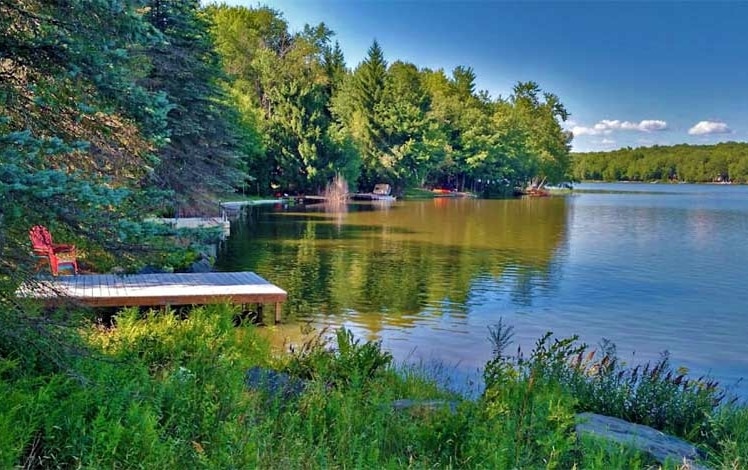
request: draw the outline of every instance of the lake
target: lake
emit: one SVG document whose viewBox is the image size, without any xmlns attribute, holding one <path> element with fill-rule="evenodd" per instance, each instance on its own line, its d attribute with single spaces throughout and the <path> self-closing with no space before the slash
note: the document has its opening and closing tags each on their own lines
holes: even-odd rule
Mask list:
<svg viewBox="0 0 748 470">
<path fill-rule="evenodd" d="M 748 187 L 731 185 L 611 184 L 579 184 L 571 196 L 506 200 L 448 199 L 351 204 L 343 207 L 255 206 L 232 225 L 232 234 L 220 249 L 217 270 L 251 270 L 289 291 L 289 300 L 284 307 L 285 323 L 275 337 L 298 341 L 301 324 L 347 326 L 360 338 L 378 340 L 397 360 L 435 365 L 458 388 L 469 389 L 492 352 L 487 329 L 501 319 L 515 328 L 515 342 L 526 352 L 543 333 L 552 330 L 557 338 L 578 334 L 582 341 L 595 346 L 605 337 L 617 345 L 619 356 L 628 363 L 646 362 L 669 350 L 673 365 L 688 367 L 692 376 L 708 374 L 743 397 L 748 397 L 748 384 L 738 381 L 748 373 Z"/>
</svg>

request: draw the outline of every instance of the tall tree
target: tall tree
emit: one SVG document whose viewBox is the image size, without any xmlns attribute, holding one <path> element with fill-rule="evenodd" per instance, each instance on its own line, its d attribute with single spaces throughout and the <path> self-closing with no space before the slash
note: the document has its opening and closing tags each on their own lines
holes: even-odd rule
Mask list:
<svg viewBox="0 0 748 470">
<path fill-rule="evenodd" d="M 5 32 L 0 38 L 0 142 L 0 205 L 5 243 L 0 243 L 1 258 L 9 270 L 16 264 L 16 253 L 26 253 L 9 242 L 26 243 L 25 231 L 31 223 L 43 223 L 58 231 L 85 235 L 88 241 L 112 246 L 124 241 L 130 226 L 128 220 L 140 214 L 130 212 L 149 200 L 142 194 L 135 198 L 133 190 L 140 188 L 155 163 L 152 156 L 153 140 L 163 135 L 168 104 L 159 91 L 148 92 L 136 83 L 144 72 L 139 50 L 158 38 L 158 34 L 142 18 L 138 2 L 99 0 L 87 2 L 59 2 L 0 0 L 0 26 Z"/>
<path fill-rule="evenodd" d="M 237 125 L 239 119 L 234 108 L 227 103 L 227 97 L 222 86 L 225 77 L 221 68 L 220 59 L 215 51 L 209 23 L 201 13 L 199 0 L 150 0 L 146 19 L 162 33 L 163 40 L 149 48 L 147 53 L 153 63 L 150 72 L 142 82 L 149 90 L 163 90 L 173 107 L 167 115 L 169 136 L 159 150 L 160 163 L 156 173 L 158 186 L 175 192 L 177 200 L 181 204 L 200 207 L 209 204 L 214 194 L 230 190 L 242 180 L 238 169 L 241 159 Z"/>
<path fill-rule="evenodd" d="M 423 86 L 420 73 L 414 64 L 396 61 L 389 67 L 385 87 L 383 99 L 378 109 L 378 115 L 382 122 L 384 139 L 389 147 L 384 150 L 380 160 L 386 161 L 387 175 L 399 186 L 423 185 L 427 175 L 440 160 L 445 142 L 445 137 L 440 131 L 438 124 L 427 112 L 430 104 L 430 97 Z"/>
<path fill-rule="evenodd" d="M 155 162 L 152 152 L 165 129 L 168 104 L 159 90 L 148 91 L 137 84 L 148 62 L 138 53 L 160 37 L 142 17 L 142 2 L 121 0 L 60 1 L 30 0 L 0 0 L 0 107 L 0 356 L 10 357 L 35 347 L 43 358 L 40 367 L 47 371 L 65 366 L 66 356 L 57 348 L 49 348 L 52 339 L 56 345 L 63 330 L 58 319 L 29 315 L 15 296 L 17 286 L 32 274 L 34 260 L 29 255 L 28 228 L 36 223 L 48 226 L 59 240 L 73 242 L 86 253 L 86 260 L 116 254 L 116 263 L 122 267 L 135 260 L 126 253 L 143 241 L 144 225 L 139 223 L 152 201 L 143 187 Z"/>
<path fill-rule="evenodd" d="M 568 119 L 569 113 L 556 95 L 548 92 L 542 92 L 538 84 L 532 81 L 518 83 L 514 88 L 510 100 L 514 107 L 514 112 L 517 120 L 524 128 L 527 133 L 529 145 L 534 158 L 534 169 L 533 174 L 552 183 L 557 183 L 571 179 L 570 145 L 572 137 L 571 133 L 563 130 L 560 124 Z M 541 92 L 543 99 L 540 98 Z"/>
<path fill-rule="evenodd" d="M 353 115 L 349 117 L 351 130 L 362 155 L 363 163 L 363 172 L 361 182 L 364 186 L 371 186 L 384 176 L 387 168 L 391 166 L 389 161 L 385 158 L 389 148 L 385 138 L 383 127 L 379 113 L 383 104 L 387 72 L 387 63 L 379 43 L 375 40 L 368 50 L 366 59 L 354 70 L 352 85 Z"/>
<path fill-rule="evenodd" d="M 347 73 L 344 55 L 338 41 L 335 41 L 334 45 L 331 49 L 329 46 L 324 49 L 323 58 L 323 63 L 327 77 L 329 95 L 332 96 L 342 83 Z"/>
<path fill-rule="evenodd" d="M 306 26 L 302 32 L 290 34 L 280 12 L 267 8 L 251 9 L 221 6 L 209 9 L 216 22 L 214 32 L 224 64 L 234 80 L 233 94 L 246 100 L 247 106 L 244 112 L 253 114 L 264 141 L 265 157 L 256 159 L 254 168 L 265 185 L 288 191 L 320 191 L 338 170 L 357 176 L 357 167 L 348 137 L 333 121 L 329 106 L 335 80 L 340 80 L 345 72 L 342 52 L 331 47 L 330 42 L 333 33 L 324 25 Z"/>
</svg>

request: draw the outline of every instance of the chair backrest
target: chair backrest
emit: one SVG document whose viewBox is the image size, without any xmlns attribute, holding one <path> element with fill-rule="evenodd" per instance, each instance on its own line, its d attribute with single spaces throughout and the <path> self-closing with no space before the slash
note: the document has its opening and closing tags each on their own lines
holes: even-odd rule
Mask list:
<svg viewBox="0 0 748 470">
<path fill-rule="evenodd" d="M 52 246 L 52 238 L 50 233 L 46 227 L 39 225 L 30 228 L 29 235 L 34 252 L 42 254 L 50 253 L 53 251 Z"/>
</svg>

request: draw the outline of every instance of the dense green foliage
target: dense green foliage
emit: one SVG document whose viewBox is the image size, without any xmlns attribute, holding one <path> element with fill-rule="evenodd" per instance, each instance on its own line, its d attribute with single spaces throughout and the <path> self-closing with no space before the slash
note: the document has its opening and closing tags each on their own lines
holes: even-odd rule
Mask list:
<svg viewBox="0 0 748 470">
<path fill-rule="evenodd" d="M 233 327 L 231 307 L 216 306 L 191 310 L 186 317 L 129 309 L 117 315 L 113 328 L 84 323 L 68 333 L 80 352 L 71 355 L 67 372 L 54 369 L 34 348 L 17 355 L 0 344 L 0 466 L 55 468 L 402 468 L 648 468 L 653 462 L 635 452 L 589 439 L 577 440 L 574 433 L 574 413 L 595 408 L 588 399 L 577 395 L 578 386 L 570 386 L 569 376 L 595 385 L 600 377 L 576 366 L 572 340 L 543 341 L 522 361 L 506 357 L 500 350 L 486 368 L 486 392 L 474 401 L 440 390 L 422 369 L 396 369 L 377 343 L 359 343 L 345 329 L 337 333 L 337 344 L 322 340 L 318 333 L 290 355 L 274 357 L 261 331 L 251 326 Z M 724 468 L 742 468 L 748 457 L 748 414 L 744 408 L 725 407 L 717 410 L 699 405 L 704 413 L 688 426 L 705 430 L 689 437 L 707 453 L 711 462 Z M 309 379 L 301 395 L 278 395 L 245 385 L 245 370 L 254 366 L 284 369 Z M 689 416 L 690 405 L 712 392 L 664 389 L 657 401 Z M 401 409 L 392 404 L 402 399 L 444 402 Z M 57 344 L 37 339 L 35 345 L 57 350 Z M 620 385 L 600 393 L 627 393 L 627 387 Z M 679 468 L 680 462 L 671 462 L 664 468 Z"/>
<path fill-rule="evenodd" d="M 557 340 L 549 333 L 538 340 L 534 349 L 526 359 L 521 353 L 516 357 L 506 358 L 503 354 L 513 331 L 500 323 L 491 333 L 495 354 L 494 359 L 488 363 L 484 373 L 488 395 L 504 393 L 504 381 L 513 380 L 518 376 L 536 383 L 546 381 L 570 391 L 575 399 L 577 408 L 644 424 L 690 440 L 705 440 L 713 431 L 714 423 L 704 419 L 715 412 L 726 397 L 714 381 L 688 379 L 685 371 L 676 372 L 670 367 L 666 353 L 656 364 L 639 365 L 629 369 L 617 358 L 614 345 L 604 343 L 600 354 L 584 345 L 578 344 L 576 337 Z"/>
<path fill-rule="evenodd" d="M 58 2 L 2 0 L 0 4 L 0 26 L 4 32 L 0 40 L 0 260 L 0 281 L 9 286 L 2 293 L 13 291 L 29 262 L 27 229 L 36 222 L 48 226 L 59 241 L 74 242 L 88 261 L 97 261 L 98 269 L 142 263 L 147 252 L 164 257 L 164 244 L 150 236 L 158 230 L 141 222 L 150 213 L 173 207 L 173 199 L 195 201 L 207 191 L 227 187 L 236 181 L 231 127 L 238 126 L 239 117 L 222 111 L 221 70 L 197 2 L 67 1 Z M 178 170 L 184 167 L 196 170 L 197 174 Z M 126 256 L 135 249 L 138 257 Z"/>
<path fill-rule="evenodd" d="M 256 124 L 265 154 L 249 160 L 250 175 L 257 180 L 259 192 L 270 186 L 285 191 L 321 191 L 336 172 L 361 189 L 369 191 L 376 182 L 389 182 L 399 189 L 426 184 L 479 191 L 523 185 L 532 178 L 545 178 L 552 183 L 568 179 L 570 134 L 563 131 L 560 125 L 569 115 L 556 95 L 543 92 L 535 82 L 517 83 L 510 97 L 493 99 L 476 89 L 473 69 L 459 65 L 449 76 L 442 70 L 419 69 L 415 64 L 396 61 L 389 64 L 380 45 L 374 40 L 366 58 L 352 70 L 347 69 L 338 43 L 332 44 L 333 33 L 323 23 L 292 34 L 280 12 L 264 7 L 253 8 L 214 6 L 206 10 L 213 19 L 217 48 L 231 81 L 229 94 L 237 99 L 244 122 Z"/>
<path fill-rule="evenodd" d="M 573 175 L 576 180 L 633 181 L 725 182 L 748 183 L 748 143 L 729 142 L 712 145 L 691 145 L 685 144 L 670 146 L 659 146 L 635 148 L 627 148 L 609 152 L 578 153 L 573 155 Z"/>
<path fill-rule="evenodd" d="M 167 120 L 168 134 L 163 145 L 158 148 L 159 163 L 153 176 L 157 187 L 175 191 L 179 203 L 198 207 L 210 204 L 214 193 L 231 190 L 242 181 L 238 166 L 240 158 L 240 133 L 239 118 L 224 91 L 225 78 L 209 30 L 209 23 L 200 10 L 199 0 L 150 0 L 144 17 L 161 35 L 159 41 L 147 48 L 146 53 L 151 63 L 148 75 L 138 82 L 148 89 L 164 93 L 170 104 Z"/>
</svg>

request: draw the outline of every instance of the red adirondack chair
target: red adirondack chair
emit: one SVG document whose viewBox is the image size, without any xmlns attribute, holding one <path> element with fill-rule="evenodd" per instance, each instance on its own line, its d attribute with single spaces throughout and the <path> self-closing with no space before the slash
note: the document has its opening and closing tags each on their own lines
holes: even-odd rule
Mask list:
<svg viewBox="0 0 748 470">
<path fill-rule="evenodd" d="M 73 270 L 74 275 L 78 273 L 78 269 L 76 257 L 76 246 L 67 244 L 57 244 L 53 243 L 52 236 L 46 227 L 40 225 L 36 225 L 30 229 L 29 234 L 34 255 L 41 263 L 48 262 L 52 275 L 57 276 L 61 267 L 66 266 Z"/>
</svg>

